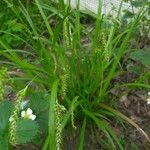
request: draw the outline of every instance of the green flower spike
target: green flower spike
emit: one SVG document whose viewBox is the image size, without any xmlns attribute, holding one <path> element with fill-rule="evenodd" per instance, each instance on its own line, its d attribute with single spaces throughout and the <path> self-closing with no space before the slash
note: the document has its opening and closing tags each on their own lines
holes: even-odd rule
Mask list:
<svg viewBox="0 0 150 150">
<path fill-rule="evenodd" d="M 56 102 L 55 109 L 55 115 L 56 119 L 55 117 L 56 131 L 56 150 L 61 150 L 62 137 L 61 136 L 61 124 L 63 113 L 65 112 L 66 108 L 62 105 L 58 104 L 58 102 Z"/>
<path fill-rule="evenodd" d="M 63 75 L 61 75 L 60 79 L 61 77 L 61 98 L 64 99 L 66 95 L 67 91 L 68 86 L 67 88 L 68 84 L 69 74 L 67 70 L 65 68 L 64 71 Z"/>
<path fill-rule="evenodd" d="M 4 84 L 6 83 L 8 75 L 7 70 L 7 68 L 3 67 L 0 69 L 0 105 L 2 103 L 4 96 Z"/>
<path fill-rule="evenodd" d="M 25 87 L 25 88 L 18 92 L 17 96 L 16 97 L 15 107 L 11 117 L 9 118 L 11 118 L 10 125 L 10 133 L 9 131 L 10 142 L 12 145 L 16 145 L 17 144 L 16 137 L 16 130 L 18 118 L 18 113 L 19 115 L 21 101 L 24 99 L 28 86 Z"/>
</svg>

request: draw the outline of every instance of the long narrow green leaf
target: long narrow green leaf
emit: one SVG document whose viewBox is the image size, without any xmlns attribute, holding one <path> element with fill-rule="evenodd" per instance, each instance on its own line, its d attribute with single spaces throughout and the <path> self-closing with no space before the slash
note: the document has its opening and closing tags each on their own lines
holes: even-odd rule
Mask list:
<svg viewBox="0 0 150 150">
<path fill-rule="evenodd" d="M 4 42 L 0 40 L 0 45 L 5 48 L 3 49 L 6 49 L 6 52 L 5 50 L 1 52 L 2 55 L 13 62 L 14 62 L 18 65 L 22 67 L 20 68 L 28 69 L 29 71 L 29 69 L 33 70 L 37 70 L 40 71 L 41 69 L 29 63 L 25 60 L 23 58 L 23 60 L 16 54 L 18 53 L 13 52 L 13 53 L 7 50 L 12 48 L 7 47 Z M 9 53 L 4 53 L 7 52 Z"/>
<path fill-rule="evenodd" d="M 110 143 L 112 144 L 114 150 L 115 148 L 116 150 L 116 146 L 114 142 L 113 143 L 113 138 L 115 140 L 117 144 L 120 149 L 120 150 L 124 150 L 123 149 L 116 136 L 115 136 L 106 122 L 97 118 L 94 114 L 84 109 L 83 110 L 86 114 L 86 115 L 92 119 L 96 124 L 100 130 L 102 130 L 107 137 Z"/>
<path fill-rule="evenodd" d="M 50 150 L 55 150 L 55 112 L 54 108 L 55 110 L 55 105 L 57 97 L 58 80 L 56 80 L 53 85 L 52 88 L 50 99 L 50 103 L 49 116 L 49 125 L 48 123 L 49 127 L 49 142 Z"/>
<path fill-rule="evenodd" d="M 54 36 L 53 38 L 54 35 L 51 27 L 44 12 L 39 2 L 39 0 L 35 0 L 36 3 L 40 12 L 46 26 L 50 36 L 51 36 L 53 42 L 53 40 Z"/>
<path fill-rule="evenodd" d="M 19 1 L 19 3 L 21 7 L 21 9 L 20 9 L 23 14 L 27 20 L 29 24 L 32 29 L 35 36 L 39 35 L 38 34 L 36 29 L 30 16 L 28 12 L 20 0 Z"/>
<path fill-rule="evenodd" d="M 79 149 L 77 150 L 83 150 L 84 146 L 84 138 L 86 125 L 86 118 L 84 118 L 81 130 L 80 133 L 81 131 L 79 141 Z"/>
<path fill-rule="evenodd" d="M 48 135 L 46 139 L 42 148 L 42 150 L 47 150 L 49 143 L 50 136 Z"/>
<path fill-rule="evenodd" d="M 92 44 L 93 49 L 95 49 L 99 43 L 98 43 L 100 31 L 101 31 L 102 15 L 102 0 L 99 0 L 98 3 L 98 11 L 97 9 L 98 13 L 97 17 L 96 22 L 95 32 L 93 40 L 93 46 Z"/>
<path fill-rule="evenodd" d="M 116 89 L 122 87 L 131 87 L 144 88 L 150 89 L 150 85 L 149 84 L 135 83 L 125 83 L 120 85 L 114 86 L 115 87 L 112 89 Z"/>
<path fill-rule="evenodd" d="M 72 111 L 74 111 L 75 109 L 77 109 L 78 106 L 83 102 L 83 100 L 79 100 L 77 101 L 78 98 L 78 96 L 77 96 L 72 100 L 72 103 L 74 103 L 73 108 L 72 108 L 72 104 L 70 105 L 70 107 L 67 113 L 64 116 L 62 123 L 61 123 L 61 132 L 64 128 L 69 120 L 71 116 L 72 117 Z M 75 102 L 76 100 L 77 102 Z M 75 102 L 75 103 L 74 103 Z"/>
</svg>

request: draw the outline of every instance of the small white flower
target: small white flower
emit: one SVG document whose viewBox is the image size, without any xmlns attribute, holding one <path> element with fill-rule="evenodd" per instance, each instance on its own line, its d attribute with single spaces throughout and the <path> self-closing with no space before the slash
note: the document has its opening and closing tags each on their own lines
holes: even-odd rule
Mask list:
<svg viewBox="0 0 150 150">
<path fill-rule="evenodd" d="M 147 101 L 148 106 L 150 103 L 150 101 Z"/>
<path fill-rule="evenodd" d="M 32 115 L 34 114 L 30 115 L 30 119 L 33 120 L 37 119 L 36 118 L 36 115 Z"/>
<path fill-rule="evenodd" d="M 147 98 L 147 104 L 150 104 L 150 98 Z"/>
<path fill-rule="evenodd" d="M 148 92 L 148 96 L 146 100 L 147 100 L 147 104 L 149 105 L 150 103 L 150 92 Z"/>
<path fill-rule="evenodd" d="M 32 111 L 29 107 L 26 112 L 28 116 L 29 115 L 32 115 Z"/>
<path fill-rule="evenodd" d="M 32 109 L 28 108 L 26 111 L 22 111 L 21 113 L 21 117 L 25 119 L 29 119 L 34 120 L 36 119 L 36 115 L 32 114 L 32 112 L 33 114 Z"/>
</svg>

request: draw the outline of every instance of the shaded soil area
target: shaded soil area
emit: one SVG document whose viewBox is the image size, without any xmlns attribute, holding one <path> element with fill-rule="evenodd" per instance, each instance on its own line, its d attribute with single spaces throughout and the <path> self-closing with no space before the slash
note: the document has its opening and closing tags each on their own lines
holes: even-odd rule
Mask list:
<svg viewBox="0 0 150 150">
<path fill-rule="evenodd" d="M 119 109 L 131 119 L 136 123 L 145 131 L 148 136 L 150 135 L 150 105 L 147 105 L 146 101 L 147 93 L 146 91 L 140 90 L 135 90 L 137 91 L 133 91 L 127 94 L 122 96 L 118 105 L 119 105 Z M 136 129 L 130 126 L 124 131 L 124 135 L 126 136 L 126 141 L 127 141 L 126 145 L 126 149 L 128 149 L 130 145 L 132 145 L 133 142 L 136 145 L 137 149 L 142 150 L 149 150 L 150 148 L 150 144 L 142 134 Z"/>
<path fill-rule="evenodd" d="M 150 133 L 150 105 L 147 105 L 146 100 L 147 95 L 147 91 L 141 90 L 133 90 L 132 92 L 128 93 L 123 92 L 123 94 L 120 98 L 119 102 L 118 103 L 118 110 L 127 116 L 140 126 L 146 133 L 149 137 Z M 118 124 L 115 120 L 112 129 L 114 133 L 116 133 L 117 136 L 122 138 L 123 140 L 122 145 L 123 143 L 124 150 L 149 150 L 150 148 L 150 144 L 142 134 L 135 128 L 130 125 L 128 125 L 125 123 L 122 125 Z M 103 137 L 102 133 L 98 130 L 97 131 L 99 138 L 97 139 L 96 135 L 92 135 L 92 134 L 89 128 L 85 132 L 85 144 L 84 149 L 87 150 L 100 150 L 107 149 L 101 147 L 100 145 L 101 141 L 99 140 Z M 73 132 L 65 131 L 65 135 L 66 135 L 63 140 L 64 146 L 63 150 L 75 150 L 77 149 L 77 145 L 79 145 L 79 141 L 80 131 L 79 127 L 77 127 L 76 131 Z M 110 147 L 106 148 L 112 150 L 111 149 L 111 147 Z"/>
</svg>

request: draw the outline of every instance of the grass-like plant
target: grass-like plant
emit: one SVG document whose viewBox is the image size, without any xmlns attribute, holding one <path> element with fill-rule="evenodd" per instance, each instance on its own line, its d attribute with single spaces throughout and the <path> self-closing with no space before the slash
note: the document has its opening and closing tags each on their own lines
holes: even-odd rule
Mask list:
<svg viewBox="0 0 150 150">
<path fill-rule="evenodd" d="M 84 136 L 86 128 L 90 128 L 94 132 L 95 130 L 100 132 L 104 136 L 101 141 L 106 140 L 110 145 L 112 149 L 123 149 L 118 137 L 114 133 L 111 127 L 110 119 L 121 119 L 137 128 L 147 139 L 150 142 L 149 138 L 145 132 L 135 123 L 130 119 L 114 108 L 114 103 L 110 97 L 109 99 L 109 89 L 115 87 L 112 81 L 121 71 L 121 59 L 125 53 L 131 36 L 146 11 L 143 7 L 130 23 L 125 28 L 119 25 L 121 10 L 123 1 L 122 0 L 116 18 L 109 18 L 102 14 L 102 1 L 99 1 L 99 6 L 98 13 L 93 20 L 96 21 L 91 31 L 88 26 L 83 25 L 81 18 L 87 16 L 79 11 L 80 8 L 79 1 L 76 9 L 71 9 L 70 5 L 65 5 L 63 1 L 61 0 L 56 4 L 51 1 L 42 1 L 36 0 L 28 4 L 19 0 L 16 2 L 11 2 L 7 0 L 3 0 L 2 5 L 7 8 L 7 14 L 14 14 L 9 18 L 13 21 L 7 21 L 4 16 L 2 17 L 4 24 L 1 28 L 0 33 L 0 52 L 1 62 L 13 70 L 20 69 L 20 71 L 11 71 L 10 73 L 14 75 L 13 79 L 15 80 L 16 87 L 23 88 L 21 84 L 27 81 L 31 81 L 34 77 L 34 84 L 36 89 L 46 91 L 49 93 L 49 109 L 48 134 L 43 146 L 43 150 L 47 150 L 49 148 L 51 150 L 60 149 L 57 139 L 63 131 L 65 126 L 70 123 L 74 129 L 76 126 L 76 119 L 80 120 L 81 129 L 78 148 L 80 150 L 84 149 Z M 62 117 L 56 116 L 55 107 L 60 104 L 62 105 L 67 109 Z M 88 48 L 81 42 L 84 36 L 89 39 Z M 56 126 L 56 118 L 59 122 L 59 126 Z M 143 84 L 137 84 L 135 85 L 143 86 Z M 29 90 L 33 92 L 34 88 Z M 54 25 L 51 22 L 53 21 Z"/>
</svg>

